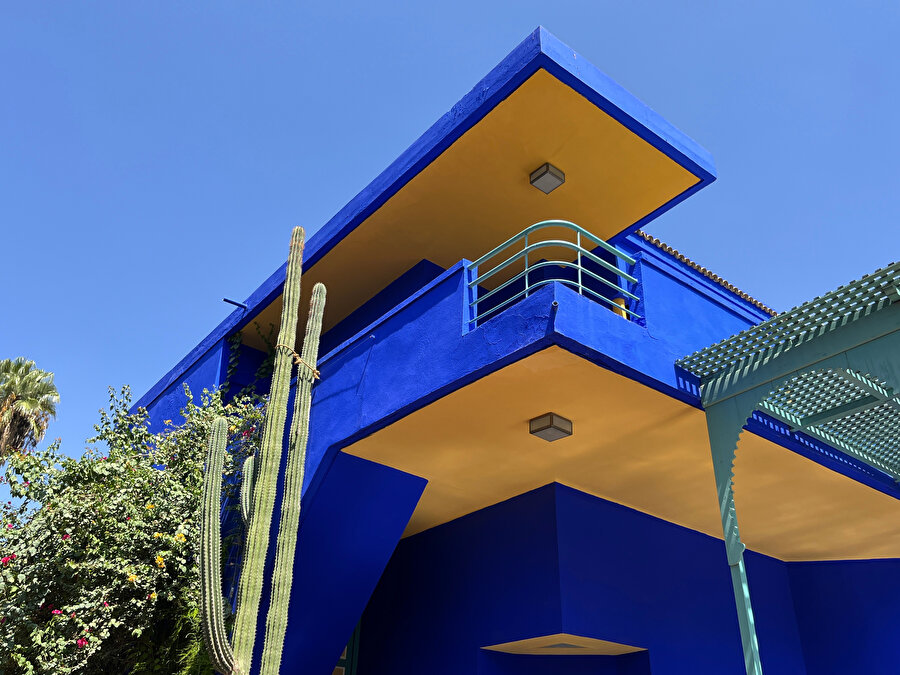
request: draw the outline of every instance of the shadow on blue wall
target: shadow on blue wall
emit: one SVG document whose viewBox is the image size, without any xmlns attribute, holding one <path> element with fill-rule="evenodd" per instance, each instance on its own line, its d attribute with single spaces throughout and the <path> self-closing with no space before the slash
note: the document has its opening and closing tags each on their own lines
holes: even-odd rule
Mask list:
<svg viewBox="0 0 900 675">
<path fill-rule="evenodd" d="M 479 655 L 477 675 L 651 675 L 649 654 L 645 651 L 615 656 L 531 655 L 509 654 L 483 650 Z"/>
<path fill-rule="evenodd" d="M 894 675 L 900 670 L 900 559 L 851 561 L 799 562 L 788 565 L 795 610 L 809 675 L 845 675 L 849 674 Z"/>
</svg>

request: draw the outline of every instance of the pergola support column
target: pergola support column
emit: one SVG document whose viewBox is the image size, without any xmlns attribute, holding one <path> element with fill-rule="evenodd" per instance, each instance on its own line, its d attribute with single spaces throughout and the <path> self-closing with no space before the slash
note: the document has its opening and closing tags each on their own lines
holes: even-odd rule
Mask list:
<svg viewBox="0 0 900 675">
<path fill-rule="evenodd" d="M 745 546 L 741 541 L 733 491 L 733 468 L 737 445 L 744 421 L 737 411 L 734 400 L 729 400 L 718 406 L 707 408 L 707 422 L 727 558 L 730 570 L 740 630 L 745 668 L 747 675 L 763 675 L 746 570 L 743 557 Z"/>
</svg>

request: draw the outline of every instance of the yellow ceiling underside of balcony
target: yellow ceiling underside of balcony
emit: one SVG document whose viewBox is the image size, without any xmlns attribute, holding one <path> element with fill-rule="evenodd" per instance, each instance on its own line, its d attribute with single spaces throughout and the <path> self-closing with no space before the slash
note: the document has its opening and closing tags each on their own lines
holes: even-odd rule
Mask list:
<svg viewBox="0 0 900 675">
<path fill-rule="evenodd" d="M 346 448 L 346 452 L 427 478 L 429 482 L 405 533 L 410 535 L 555 481 L 721 539 L 721 528 L 706 425 L 703 412 L 554 346 L 484 377 Z M 737 452 L 735 487 L 738 516 L 743 539 L 750 549 L 784 560 L 852 559 L 900 557 L 900 501 L 745 431 Z M 550 410 L 574 420 L 573 436 L 549 443 L 528 434 L 527 421 Z"/>
<path fill-rule="evenodd" d="M 304 274 L 307 298 L 313 282 L 323 281 L 330 291 L 324 329 L 330 328 L 424 257 L 446 268 L 466 257 L 472 261 L 531 224 L 550 218 L 571 220 L 604 239 L 617 234 L 695 185 L 700 179 L 542 68 L 458 139 Z M 548 195 L 529 184 L 530 173 L 547 161 L 565 171 L 566 183 Z M 280 298 L 258 316 L 259 325 L 278 324 Z M 245 342 L 262 349 L 263 345 L 253 331 L 245 331 Z"/>
</svg>

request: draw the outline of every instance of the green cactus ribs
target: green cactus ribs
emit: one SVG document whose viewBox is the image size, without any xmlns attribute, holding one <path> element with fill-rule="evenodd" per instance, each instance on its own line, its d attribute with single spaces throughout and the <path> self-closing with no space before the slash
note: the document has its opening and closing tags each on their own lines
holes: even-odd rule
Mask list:
<svg viewBox="0 0 900 675">
<path fill-rule="evenodd" d="M 215 668 L 226 675 L 246 675 L 250 672 L 262 591 L 265 560 L 270 539 L 279 468 L 284 450 L 282 440 L 287 417 L 291 377 L 297 365 L 297 386 L 287 450 L 287 461 L 274 568 L 271 581 L 272 597 L 268 607 L 260 675 L 274 675 L 279 672 L 286 632 L 293 563 L 297 545 L 301 496 L 309 431 L 309 418 L 313 383 L 318 376 L 316 368 L 326 293 L 322 283 L 314 287 L 301 355 L 294 351 L 301 285 L 304 232 L 299 226 L 293 230 L 283 295 L 283 304 L 270 392 L 260 452 L 244 462 L 241 490 L 241 511 L 247 533 L 239 583 L 237 612 L 231 644 L 227 640 L 223 617 L 220 558 L 221 537 L 219 516 L 222 466 L 227 438 L 227 425 L 223 419 L 216 419 L 210 438 L 204 488 L 201 541 L 201 574 L 202 614 L 206 647 Z"/>
</svg>

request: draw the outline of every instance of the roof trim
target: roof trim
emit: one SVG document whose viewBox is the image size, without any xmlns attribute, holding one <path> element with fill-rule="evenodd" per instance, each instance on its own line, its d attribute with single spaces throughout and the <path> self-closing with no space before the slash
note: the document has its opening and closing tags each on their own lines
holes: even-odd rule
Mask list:
<svg viewBox="0 0 900 675">
<path fill-rule="evenodd" d="M 677 259 L 681 262 L 755 307 L 763 311 L 771 317 L 775 316 L 779 313 L 738 288 L 723 278 L 688 258 L 672 247 L 642 230 L 638 230 L 636 234 L 651 244 Z"/>
</svg>

